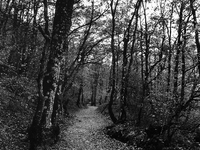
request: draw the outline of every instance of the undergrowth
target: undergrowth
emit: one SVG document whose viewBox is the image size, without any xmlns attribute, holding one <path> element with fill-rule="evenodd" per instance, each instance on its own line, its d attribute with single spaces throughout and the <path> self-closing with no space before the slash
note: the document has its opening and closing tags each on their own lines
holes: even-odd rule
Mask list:
<svg viewBox="0 0 200 150">
<path fill-rule="evenodd" d="M 28 142 L 26 141 L 27 137 L 27 128 L 30 123 L 34 111 L 36 100 L 36 85 L 34 81 L 30 81 L 30 80 L 24 77 L 14 77 L 10 78 L 1 78 L 0 81 L 0 144 L 1 142 L 0 149 L 3 150 L 10 150 L 14 149 L 21 150 L 27 150 L 28 148 Z"/>
<path fill-rule="evenodd" d="M 158 125 L 151 125 L 147 124 L 145 125 L 137 126 L 133 120 L 128 120 L 124 123 L 114 124 L 110 126 L 106 127 L 105 132 L 107 134 L 112 138 L 116 139 L 120 141 L 128 144 L 138 148 L 142 150 L 196 150 L 200 149 L 200 128 L 198 128 L 196 124 L 199 124 L 199 116 L 198 119 L 196 118 L 192 120 L 192 119 L 184 123 L 180 123 L 171 127 L 171 130 L 174 130 L 175 132 L 172 139 L 170 143 L 166 142 L 167 130 L 163 129 L 166 128 Z M 107 109 L 107 103 L 103 104 L 98 107 L 98 111 L 105 115 L 109 115 Z M 113 106 L 115 114 L 117 114 L 115 111 L 117 110 Z M 159 133 L 159 129 L 161 129 L 160 131 Z"/>
<path fill-rule="evenodd" d="M 0 78 L 0 150 L 25 150 L 29 149 L 28 130 L 27 130 L 30 125 L 36 108 L 38 96 L 37 98 L 37 83 L 35 80 L 31 80 L 25 77 L 20 77 L 14 76 L 16 77 L 6 77 Z M 70 125 L 72 124 L 74 118 L 72 114 L 78 110 L 72 97 L 68 105 L 72 106 L 68 110 L 69 114 L 65 114 L 60 121 L 61 131 L 60 140 L 62 140 L 62 131 Z M 59 140 L 58 143 L 50 149 L 59 149 Z"/>
</svg>

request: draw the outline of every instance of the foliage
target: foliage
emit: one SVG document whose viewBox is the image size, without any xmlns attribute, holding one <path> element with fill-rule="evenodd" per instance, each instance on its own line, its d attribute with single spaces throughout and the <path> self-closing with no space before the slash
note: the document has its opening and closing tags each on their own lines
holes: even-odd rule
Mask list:
<svg viewBox="0 0 200 150">
<path fill-rule="evenodd" d="M 196 140 L 195 142 L 195 137 L 196 133 L 192 133 L 185 130 L 183 130 L 175 135 L 173 141 L 170 145 L 171 146 L 167 145 L 167 144 L 163 135 L 163 134 L 158 133 L 157 130 L 152 130 L 153 128 L 155 129 L 159 127 L 157 126 L 151 127 L 151 129 L 146 128 L 146 129 L 139 127 L 140 128 L 136 127 L 135 126 L 133 122 L 128 122 L 124 124 L 120 124 L 112 126 L 108 126 L 106 132 L 110 137 L 126 143 L 135 147 L 140 148 L 144 150 L 159 150 L 164 149 L 162 150 L 173 149 L 180 149 L 185 150 L 190 149 L 190 148 L 194 150 L 199 149 L 199 144 Z M 150 133 L 146 132 L 149 131 Z"/>
<path fill-rule="evenodd" d="M 1 89 L 0 94 L 1 92 L 0 101 L 0 119 L 1 117 L 0 122 L 1 148 L 4 149 L 17 149 L 24 150 L 28 148 L 28 143 L 25 141 L 27 137 L 27 125 L 29 125 L 34 112 L 35 107 L 36 95 L 36 88 L 34 87 L 35 83 L 33 81 L 29 81 L 28 82 L 26 78 L 2 78 L 1 81 L 0 85 Z M 26 84 L 23 82 L 27 81 Z M 24 91 L 27 90 L 27 92 Z"/>
<path fill-rule="evenodd" d="M 36 95 L 37 91 L 36 88 L 36 84 L 35 82 L 31 80 L 26 77 L 19 77 L 15 76 L 10 78 L 9 77 L 5 78 L 7 77 L 1 79 L 1 85 L 8 91 L 12 93 L 16 96 L 18 96 L 23 97 L 27 99 L 31 99 L 31 97 Z"/>
</svg>

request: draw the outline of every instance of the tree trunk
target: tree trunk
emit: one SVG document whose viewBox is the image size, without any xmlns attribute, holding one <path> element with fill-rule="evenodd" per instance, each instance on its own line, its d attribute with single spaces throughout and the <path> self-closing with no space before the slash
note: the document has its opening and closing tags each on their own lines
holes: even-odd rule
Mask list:
<svg viewBox="0 0 200 150">
<path fill-rule="evenodd" d="M 83 95 L 84 92 L 82 87 L 81 101 L 81 103 L 84 107 L 85 106 L 84 99 L 84 93 Z"/>
<path fill-rule="evenodd" d="M 82 100 L 83 90 L 83 85 L 84 84 L 80 83 L 79 91 L 76 105 L 79 107 L 82 106 L 80 104 Z"/>
<path fill-rule="evenodd" d="M 140 0 L 138 0 L 136 4 L 135 11 L 132 16 L 129 22 L 129 24 L 124 34 L 124 41 L 123 39 L 124 44 L 123 57 L 122 69 L 121 86 L 120 97 L 121 95 L 120 101 L 121 113 L 119 117 L 120 117 L 120 121 L 124 122 L 126 119 L 126 110 L 125 110 L 128 93 L 128 85 L 129 77 L 131 70 L 131 68 L 133 60 L 133 55 L 135 39 L 137 29 L 138 17 L 138 11 L 140 7 L 140 5 L 142 1 Z M 133 33 L 133 38 L 131 50 L 131 56 L 129 60 L 128 58 L 128 44 L 130 40 L 130 28 L 131 28 L 134 17 L 135 17 L 136 21 L 135 26 Z"/>
<path fill-rule="evenodd" d="M 92 91 L 91 98 L 90 98 L 90 101 L 91 101 L 91 106 L 94 106 L 94 102 L 93 102 L 93 91 Z M 93 89 L 92 89 L 93 90 Z"/>
<path fill-rule="evenodd" d="M 141 122 L 143 109 L 144 103 L 145 98 L 149 95 L 149 83 L 148 83 L 150 71 L 149 66 L 149 57 L 150 51 L 149 53 L 150 39 L 150 35 L 148 35 L 148 29 L 147 18 L 146 9 L 143 3 L 144 12 L 145 30 L 144 36 L 145 42 L 145 47 L 144 56 L 141 56 L 142 66 L 142 80 L 143 84 L 142 87 L 142 91 L 143 91 L 141 100 L 140 104 L 141 103 L 138 114 L 137 125 L 139 126 Z M 142 45 L 141 48 L 142 50 Z M 144 58 L 144 63 L 143 61 Z M 144 71 L 144 75 L 143 73 Z"/>
<path fill-rule="evenodd" d="M 181 49 L 182 42 L 181 39 L 182 31 L 183 13 L 184 5 L 182 2 L 180 10 L 179 22 L 180 21 L 178 29 L 178 40 L 176 50 L 177 48 L 176 57 L 175 55 L 175 60 L 174 75 L 174 80 L 173 91 L 174 101 L 177 102 L 178 100 L 178 82 L 179 66 L 179 60 Z"/>
<path fill-rule="evenodd" d="M 56 117 L 55 112 L 54 112 L 57 108 L 57 99 L 55 102 L 56 93 L 58 85 L 60 74 L 60 69 L 62 57 L 64 51 L 66 46 L 64 41 L 66 40 L 71 26 L 71 21 L 74 1 L 72 0 L 57 0 L 54 20 L 53 27 L 53 31 L 51 39 L 50 48 L 49 46 L 50 51 L 49 62 L 48 60 L 46 72 L 44 78 L 42 87 L 43 89 L 42 95 L 39 100 L 38 107 L 29 132 L 30 146 L 30 150 L 37 150 L 37 146 L 42 144 L 43 145 L 48 145 L 54 143 L 57 138 L 59 134 L 59 126 L 56 122 L 54 117 Z"/>
<path fill-rule="evenodd" d="M 173 93 L 173 100 L 172 109 L 171 107 L 170 112 L 172 115 L 168 121 L 168 125 L 170 126 L 174 118 L 178 119 L 177 118 L 178 116 L 181 111 L 180 111 L 182 106 L 177 104 L 179 103 L 178 83 L 179 67 L 180 63 L 179 65 L 180 60 L 179 62 L 180 57 L 182 42 L 181 38 L 182 34 L 183 19 L 183 15 L 184 5 L 185 5 L 183 1 L 181 4 L 179 16 L 179 20 L 178 33 L 176 49 L 175 63 L 174 70 Z M 167 141 L 170 142 L 173 135 L 173 131 L 172 133 L 169 127 L 168 129 L 167 134 Z M 177 107 L 174 110 L 174 106 L 179 106 Z"/>
<path fill-rule="evenodd" d="M 171 41 L 172 37 L 172 19 L 170 19 L 170 23 L 168 33 L 169 43 L 169 47 L 168 62 L 168 67 L 167 82 L 167 91 L 168 97 L 169 99 L 170 90 L 171 76 L 171 67 L 172 69 L 171 65 L 172 53 L 172 45 Z M 171 7 L 171 11 L 170 18 L 173 18 L 173 14 L 174 10 L 173 4 Z"/>
<path fill-rule="evenodd" d="M 114 4 L 113 0 L 112 0 L 110 4 L 112 17 L 112 27 L 111 40 L 111 44 L 112 58 L 111 75 L 111 83 L 110 81 L 111 85 L 110 84 L 111 88 L 111 93 L 109 102 L 108 106 L 108 110 L 110 117 L 114 124 L 115 123 L 117 122 L 117 118 L 115 116 L 113 112 L 112 107 L 116 94 L 116 86 L 115 88 L 116 84 L 116 60 L 115 43 L 115 38 L 114 40 L 115 32 L 115 16 L 116 10 L 119 0 L 117 0 L 115 4 Z"/>
<path fill-rule="evenodd" d="M 192 12 L 193 18 L 193 23 L 195 31 L 195 39 L 197 50 L 198 56 L 197 54 L 198 60 L 198 64 L 199 76 L 200 74 L 200 45 L 199 34 L 199 30 L 197 26 L 198 25 L 197 22 L 196 11 L 193 5 L 193 3 L 196 1 L 194 0 L 190 0 L 190 7 Z"/>
</svg>

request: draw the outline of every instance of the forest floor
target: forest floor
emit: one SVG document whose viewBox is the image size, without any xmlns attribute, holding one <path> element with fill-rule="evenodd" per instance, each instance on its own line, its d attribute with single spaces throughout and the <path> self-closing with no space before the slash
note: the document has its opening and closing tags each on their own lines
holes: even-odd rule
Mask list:
<svg viewBox="0 0 200 150">
<path fill-rule="evenodd" d="M 67 127 L 62 129 L 61 138 L 60 142 L 57 145 L 54 149 L 65 150 L 130 150 L 134 148 L 128 147 L 126 144 L 111 138 L 107 135 L 104 132 L 104 128 L 109 125 L 111 125 L 111 121 L 97 111 L 97 107 L 89 106 L 89 107 L 85 109 L 81 109 L 73 115 L 75 115 L 75 117 L 73 123 Z"/>
</svg>

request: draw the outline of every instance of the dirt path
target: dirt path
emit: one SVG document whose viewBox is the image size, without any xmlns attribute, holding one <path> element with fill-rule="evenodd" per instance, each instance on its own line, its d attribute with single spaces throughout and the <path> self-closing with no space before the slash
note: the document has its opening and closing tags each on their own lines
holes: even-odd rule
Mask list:
<svg viewBox="0 0 200 150">
<path fill-rule="evenodd" d="M 82 109 L 75 114 L 76 116 L 74 124 L 66 129 L 63 134 L 64 138 L 61 139 L 64 139 L 63 143 L 66 143 L 61 147 L 63 148 L 59 147 L 59 150 L 126 150 L 129 148 L 126 148 L 126 144 L 120 142 L 110 138 L 106 135 L 103 133 L 102 129 L 107 125 L 110 123 L 106 117 L 105 117 L 96 111 L 96 107 L 89 106 L 87 109 Z"/>
</svg>

